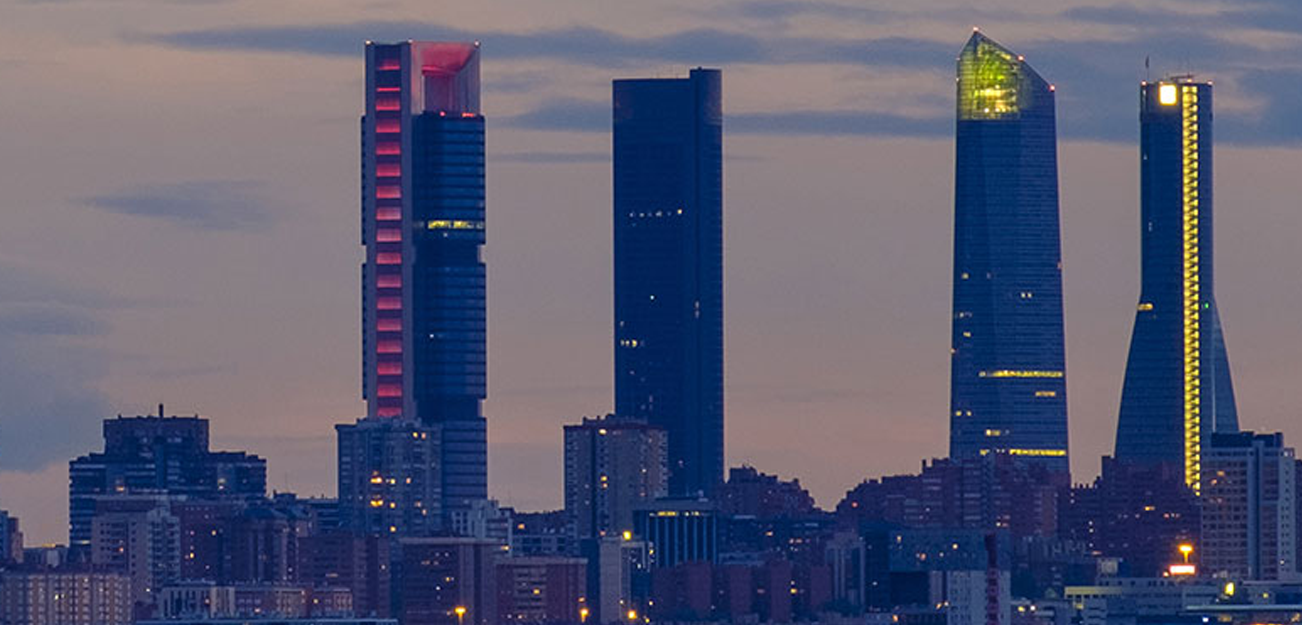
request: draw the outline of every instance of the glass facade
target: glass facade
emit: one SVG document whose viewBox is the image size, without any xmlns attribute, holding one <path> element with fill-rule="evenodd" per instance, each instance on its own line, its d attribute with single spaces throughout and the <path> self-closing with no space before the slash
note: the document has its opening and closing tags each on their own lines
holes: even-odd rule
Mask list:
<svg viewBox="0 0 1302 625">
<path fill-rule="evenodd" d="M 1022 58 L 977 32 L 961 51 L 958 63 L 951 393 L 950 456 L 963 459 L 1001 452 L 1043 466 L 1065 477 L 1069 469 L 1054 91 Z"/>
<path fill-rule="evenodd" d="M 441 438 L 436 459 L 444 515 L 469 508 L 470 502 L 487 498 L 487 435 L 480 404 L 486 397 L 486 271 L 480 253 L 485 240 L 484 120 L 479 107 L 479 46 L 473 43 L 410 42 L 367 45 L 367 110 L 362 122 L 362 239 L 368 253 L 362 270 L 363 390 L 369 419 L 393 419 L 435 427 Z"/>
<path fill-rule="evenodd" d="M 615 402 L 617 415 L 643 420 L 667 430 L 671 495 L 711 494 L 723 478 L 723 332 L 722 137 L 721 75 L 718 70 L 696 69 L 685 79 L 616 80 L 613 85 L 614 199 L 614 322 Z"/>
<path fill-rule="evenodd" d="M 1212 83 L 1178 77 L 1141 87 L 1141 290 L 1122 393 L 1115 453 L 1118 460 L 1182 465 L 1189 488 L 1199 489 L 1202 451 L 1213 433 L 1237 432 L 1237 415 L 1227 355 L 1214 295 L 1212 221 Z"/>
</svg>

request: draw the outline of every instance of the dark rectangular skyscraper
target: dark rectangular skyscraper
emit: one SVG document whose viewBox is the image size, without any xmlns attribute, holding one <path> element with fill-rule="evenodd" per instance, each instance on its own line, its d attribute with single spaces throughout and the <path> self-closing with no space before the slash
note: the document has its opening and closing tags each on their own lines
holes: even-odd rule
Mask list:
<svg viewBox="0 0 1302 625">
<path fill-rule="evenodd" d="M 1234 433 L 1238 428 L 1232 382 L 1214 294 L 1212 222 L 1212 85 L 1187 76 L 1141 85 L 1141 224 L 1142 258 L 1141 291 L 1122 393 L 1115 453 L 1118 460 L 1146 463 L 1167 463 L 1183 467 L 1187 486 L 1199 490 L 1202 452 L 1213 433 Z"/>
<path fill-rule="evenodd" d="M 614 181 L 615 406 L 618 416 L 642 419 L 667 430 L 671 494 L 712 493 L 723 475 L 723 359 L 722 138 L 721 74 L 718 70 L 694 69 L 688 78 L 618 80 L 613 83 Z"/>
<path fill-rule="evenodd" d="M 1054 91 L 1022 58 L 977 32 L 961 52 L 958 62 L 951 397 L 951 456 L 959 459 L 1004 452 L 1066 475 L 1068 469 L 1068 447 Z"/>
<path fill-rule="evenodd" d="M 362 271 L 363 389 L 369 419 L 398 419 L 437 427 L 441 434 L 438 461 L 444 514 L 467 507 L 470 500 L 486 498 L 486 428 L 480 405 L 486 394 L 486 325 L 485 266 L 479 255 L 484 241 L 484 119 L 480 112 L 478 43 L 410 42 L 394 44 L 366 44 L 366 110 L 362 122 L 362 240 L 367 252 Z"/>
</svg>

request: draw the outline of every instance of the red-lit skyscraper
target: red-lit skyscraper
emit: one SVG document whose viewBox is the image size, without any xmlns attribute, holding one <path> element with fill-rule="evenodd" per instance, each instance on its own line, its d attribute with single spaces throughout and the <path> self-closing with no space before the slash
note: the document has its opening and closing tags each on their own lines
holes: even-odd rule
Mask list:
<svg viewBox="0 0 1302 625">
<path fill-rule="evenodd" d="M 486 338 L 485 267 L 479 255 L 484 241 L 484 123 L 479 104 L 479 44 L 409 41 L 395 44 L 366 44 L 366 108 L 362 123 L 362 241 L 367 253 L 362 269 L 363 395 L 367 402 L 367 419 L 414 423 L 436 429 L 440 437 L 439 472 L 442 477 L 442 512 L 448 514 L 486 496 L 486 426 L 479 407 L 486 394 Z"/>
</svg>

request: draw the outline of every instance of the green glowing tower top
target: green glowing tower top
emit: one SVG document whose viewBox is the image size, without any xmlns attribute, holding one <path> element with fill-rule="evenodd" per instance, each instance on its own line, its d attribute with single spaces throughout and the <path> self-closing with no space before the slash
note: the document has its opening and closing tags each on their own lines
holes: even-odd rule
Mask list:
<svg viewBox="0 0 1302 625">
<path fill-rule="evenodd" d="M 974 32 L 958 57 L 958 119 L 963 120 L 990 120 L 1017 119 L 1022 110 L 1033 106 L 1040 94 L 1053 89 L 1022 58 L 979 32 Z"/>
</svg>

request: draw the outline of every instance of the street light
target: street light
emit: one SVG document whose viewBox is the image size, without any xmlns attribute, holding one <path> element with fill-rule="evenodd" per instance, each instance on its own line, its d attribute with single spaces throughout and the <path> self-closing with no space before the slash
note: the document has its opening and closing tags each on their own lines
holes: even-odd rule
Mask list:
<svg viewBox="0 0 1302 625">
<path fill-rule="evenodd" d="M 579 610 L 579 614 L 581 621 L 581 623 L 585 623 L 590 613 L 588 607 L 581 607 Z"/>
<path fill-rule="evenodd" d="M 630 622 L 636 621 L 638 615 L 636 609 L 630 609 L 627 613 L 627 617 Z"/>
<path fill-rule="evenodd" d="M 458 621 L 458 625 L 462 625 L 464 617 L 467 611 L 467 607 L 458 605 L 453 609 L 457 617 Z"/>
<path fill-rule="evenodd" d="M 1187 564 L 1189 561 L 1190 555 L 1193 553 L 1194 549 L 1193 545 L 1188 543 L 1183 543 L 1178 546 L 1178 551 L 1183 555 L 1184 561 Z"/>
</svg>

